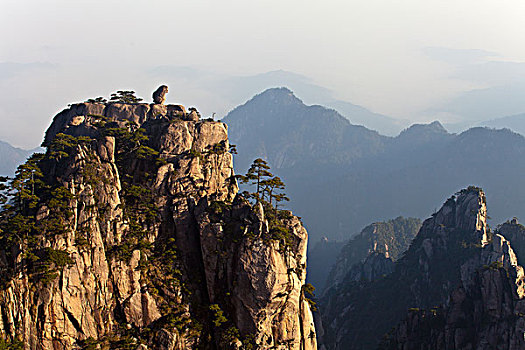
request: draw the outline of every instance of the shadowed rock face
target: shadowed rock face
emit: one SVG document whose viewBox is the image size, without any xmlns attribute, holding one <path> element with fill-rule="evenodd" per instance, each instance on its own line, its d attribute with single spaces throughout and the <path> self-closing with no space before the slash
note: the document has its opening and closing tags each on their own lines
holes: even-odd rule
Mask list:
<svg viewBox="0 0 525 350">
<path fill-rule="evenodd" d="M 374 252 L 369 255 L 364 261 L 354 265 L 352 267 L 348 272 L 345 281 L 361 282 L 364 281 L 373 281 L 378 279 L 391 273 L 394 268 L 394 264 L 390 258 L 388 258 L 383 254 Z"/>
<path fill-rule="evenodd" d="M 381 253 L 385 258 L 389 258 L 393 261 L 397 261 L 407 249 L 421 226 L 421 220 L 414 218 L 410 218 L 396 217 L 398 218 L 384 222 L 377 222 L 367 226 L 359 234 L 344 245 L 334 264 L 326 280 L 326 289 L 343 282 L 348 273 L 355 264 L 360 264 L 371 254 L 375 256 L 374 263 L 371 261 L 365 265 L 380 267 L 382 263 L 378 265 L 379 261 L 385 260 L 373 253 Z M 380 274 L 390 273 L 394 267 L 388 268 L 385 265 L 386 271 L 379 267 L 378 273 L 383 270 Z M 367 277 L 366 280 L 372 280 Z"/>
<path fill-rule="evenodd" d="M 496 232 L 500 234 L 509 240 L 516 255 L 519 264 L 523 264 L 525 261 L 525 226 L 519 223 L 516 217 L 500 225 L 496 228 Z"/>
<path fill-rule="evenodd" d="M 429 310 L 412 309 L 407 318 L 399 324 L 380 347 L 386 349 L 514 349 L 523 349 L 525 345 L 524 337 L 525 329 L 524 273 L 522 267 L 517 264 L 517 260 L 507 240 L 502 235 L 496 235 L 492 241 L 484 247 L 478 259 L 470 260 L 462 266 L 462 279 L 459 287 L 453 290 L 448 301 L 444 306 Z"/>
<path fill-rule="evenodd" d="M 488 332 L 486 340 L 479 332 L 493 327 L 492 335 L 502 332 L 517 345 L 521 346 L 523 339 L 519 318 L 515 317 L 523 296 L 523 270 L 517 263 L 515 255 L 508 241 L 500 235 L 491 235 L 486 226 L 486 202 L 484 192 L 477 188 L 471 187 L 458 193 L 445 202 L 442 208 L 424 222 L 418 234 L 405 254 L 395 265 L 394 270 L 390 275 L 368 283 L 344 283 L 327 290 L 320 303 L 323 316 L 324 337 L 323 342 L 328 349 L 369 349 L 376 348 L 383 336 L 405 318 L 408 310 L 412 310 L 409 319 L 398 328 L 393 338 L 382 346 L 394 349 L 426 349 L 428 344 L 442 344 L 431 349 L 448 348 L 463 348 L 461 344 L 477 345 L 482 344 L 495 344 Z M 420 319 L 428 320 L 430 312 L 420 313 L 422 309 L 429 310 L 435 308 L 433 312 L 441 317 L 418 326 Z M 430 330 L 440 334 L 434 340 L 438 343 L 432 343 L 421 335 Z M 441 320 L 443 327 L 432 328 L 435 320 Z M 470 328 L 460 324 L 466 320 L 474 325 Z M 498 322 L 505 319 L 509 321 L 495 327 Z M 440 330 L 446 329 L 450 331 L 446 336 Z M 440 307 L 447 311 L 438 312 Z"/>
<path fill-rule="evenodd" d="M 106 104 L 82 103 L 58 113 L 48 130 L 43 145 L 49 148 L 38 164 L 43 173 L 42 180 L 49 188 L 65 192 L 59 231 L 46 223 L 60 214 L 55 202 L 42 195 L 36 207 L 24 214 L 42 230 L 34 233 L 36 240 L 23 239 L 3 247 L 0 262 L 3 283 L 0 292 L 0 333 L 9 339 L 17 338 L 23 341 L 27 349 L 71 349 L 92 344 L 122 348 L 126 344 L 156 349 L 240 348 L 249 344 L 264 344 L 264 348 L 285 349 L 316 349 L 315 331 L 309 305 L 301 291 L 305 282 L 307 234 L 299 219 L 291 215 L 282 220 L 290 235 L 290 243 L 272 239 L 263 208 L 253 206 L 237 195 L 226 125 L 221 122 L 189 120 L 182 106 L 135 104 Z M 55 268 L 56 275 L 42 274 L 26 256 L 29 251 L 39 254 L 43 251 L 67 253 L 71 260 L 61 265 L 51 259 L 47 268 Z"/>
</svg>

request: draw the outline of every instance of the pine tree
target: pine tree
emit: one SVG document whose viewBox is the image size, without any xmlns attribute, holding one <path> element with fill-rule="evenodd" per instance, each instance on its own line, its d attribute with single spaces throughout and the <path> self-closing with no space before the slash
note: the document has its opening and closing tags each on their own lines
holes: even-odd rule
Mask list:
<svg viewBox="0 0 525 350">
<path fill-rule="evenodd" d="M 260 202 L 264 205 L 272 206 L 274 202 L 277 207 L 280 202 L 289 200 L 285 194 L 280 192 L 280 191 L 284 190 L 285 186 L 284 182 L 277 176 L 275 176 L 269 171 L 270 167 L 267 162 L 260 158 L 256 158 L 253 162 L 247 173 L 244 175 L 238 175 L 237 177 L 241 183 L 256 186 L 256 191 L 251 193 L 247 192 L 243 193 L 249 198 L 253 198 L 258 203 Z"/>
<path fill-rule="evenodd" d="M 275 200 L 275 206 L 277 207 L 280 202 L 285 201 L 289 201 L 289 198 L 283 193 L 277 192 L 280 190 L 284 190 L 285 186 L 284 182 L 277 176 L 268 179 L 262 180 L 260 184 L 261 188 L 262 196 L 263 199 L 269 202 L 270 207 Z"/>
<path fill-rule="evenodd" d="M 7 200 L 7 188 L 8 190 L 7 182 L 9 179 L 8 177 L 0 176 L 0 208 Z"/>
<path fill-rule="evenodd" d="M 120 90 L 115 93 L 111 94 L 110 100 L 111 102 L 126 103 L 137 103 L 143 100 L 144 99 L 135 96 L 135 92 L 126 90 L 127 91 L 125 91 Z"/>
</svg>

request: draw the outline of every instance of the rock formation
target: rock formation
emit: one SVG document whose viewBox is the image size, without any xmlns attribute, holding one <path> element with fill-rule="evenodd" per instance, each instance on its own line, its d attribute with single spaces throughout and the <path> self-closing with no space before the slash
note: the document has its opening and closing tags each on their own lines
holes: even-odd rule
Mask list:
<svg viewBox="0 0 525 350">
<path fill-rule="evenodd" d="M 47 131 L 43 145 L 48 148 L 45 154 L 34 156 L 15 179 L 13 205 L 3 210 L 0 219 L 0 316 L 0 336 L 10 342 L 23 341 L 25 349 L 123 348 L 128 349 L 316 349 L 316 336 L 309 304 L 303 295 L 306 272 L 306 253 L 307 233 L 298 218 L 285 211 L 266 212 L 259 206 L 250 204 L 238 194 L 233 172 L 226 125 L 220 122 L 187 120 L 184 107 L 160 104 L 83 103 L 74 105 L 58 114 Z M 276 224 L 284 235 L 274 235 Z"/>
<path fill-rule="evenodd" d="M 326 284 L 326 289 L 342 283 L 346 276 L 355 264 L 360 265 L 371 254 L 377 258 L 372 260 L 383 260 L 374 253 L 379 253 L 385 258 L 389 258 L 395 262 L 407 249 L 421 226 L 421 220 L 414 218 L 408 218 L 398 217 L 395 219 L 384 222 L 377 222 L 367 226 L 355 237 L 348 242 L 342 249 L 338 256 L 335 264 L 329 273 Z M 360 269 L 361 267 L 355 267 Z"/>
<path fill-rule="evenodd" d="M 508 241 L 502 235 L 496 235 L 489 245 L 484 247 L 479 258 L 471 260 L 463 266 L 461 283 L 451 294 L 446 306 L 427 310 L 411 309 L 407 318 L 390 333 L 381 346 L 382 349 L 485 349 L 501 349 L 516 350 L 525 348 L 525 322 L 524 277 L 523 268 L 517 264 L 516 258 Z"/>
<path fill-rule="evenodd" d="M 364 261 L 353 265 L 348 272 L 345 278 L 344 282 L 368 282 L 376 280 L 385 276 L 393 272 L 394 266 L 393 261 L 382 253 L 373 252 Z"/>
<path fill-rule="evenodd" d="M 518 260 L 519 264 L 525 264 L 525 226 L 524 226 L 518 222 L 517 218 L 512 219 L 507 221 L 502 224 L 497 226 L 496 232 L 504 236 L 508 240 L 509 240 L 516 255 Z"/>
<path fill-rule="evenodd" d="M 320 302 L 323 315 L 324 336 L 323 343 L 329 349 L 371 349 L 376 347 L 383 336 L 405 318 L 408 310 L 412 310 L 411 317 L 397 329 L 388 348 L 405 349 L 461 348 L 461 344 L 469 343 L 475 348 L 481 344 L 495 344 L 493 339 L 487 340 L 481 336 L 481 330 L 492 329 L 485 337 L 495 336 L 499 332 L 516 344 L 520 345 L 521 316 L 517 317 L 523 294 L 523 269 L 519 267 L 509 243 L 501 235 L 492 235 L 486 224 L 486 200 L 482 189 L 469 187 L 448 199 L 441 209 L 424 222 L 418 234 L 403 257 L 397 261 L 391 274 L 368 283 L 343 283 L 328 290 Z M 430 338 L 416 337 L 428 331 L 428 323 L 421 322 L 421 309 L 428 310 L 424 315 L 434 312 L 441 317 L 449 317 L 449 324 L 431 331 L 455 339 L 438 342 L 443 347 L 431 347 Z M 469 322 L 473 324 L 471 328 L 464 326 Z M 454 324 L 456 329 L 446 328 Z M 444 313 L 437 312 L 441 306 Z M 441 318 L 432 318 L 431 323 Z"/>
<path fill-rule="evenodd" d="M 153 96 L 153 102 L 156 104 L 164 104 L 166 99 L 165 95 L 168 93 L 168 88 L 166 85 L 162 85 L 153 93 L 152 98 Z"/>
</svg>

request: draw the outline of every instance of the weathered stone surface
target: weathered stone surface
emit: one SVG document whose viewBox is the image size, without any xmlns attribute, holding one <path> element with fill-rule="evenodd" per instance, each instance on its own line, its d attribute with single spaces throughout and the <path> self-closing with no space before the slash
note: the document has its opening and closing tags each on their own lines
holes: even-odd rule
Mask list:
<svg viewBox="0 0 525 350">
<path fill-rule="evenodd" d="M 185 120 L 196 121 L 198 121 L 200 117 L 196 110 L 193 110 L 185 116 Z"/>
<path fill-rule="evenodd" d="M 456 211 L 455 222 L 463 227 L 465 231 L 477 232 L 479 239 L 479 247 L 476 252 L 460 266 L 460 275 L 459 286 L 450 292 L 450 297 L 435 308 L 430 310 L 413 309 L 405 320 L 401 322 L 381 346 L 385 349 L 524 349 L 525 317 L 521 310 L 523 303 L 525 278 L 523 268 L 519 265 L 509 241 L 499 234 L 490 235 L 486 229 L 486 208 L 483 195 L 476 200 L 472 195 Z M 470 216 L 470 222 L 463 219 Z M 458 217 L 458 211 L 464 218 Z"/>
<path fill-rule="evenodd" d="M 355 264 L 362 266 L 362 262 L 371 254 L 380 253 L 386 258 L 396 261 L 407 249 L 421 226 L 420 219 L 399 217 L 385 222 L 377 222 L 367 226 L 355 237 L 348 241 L 341 250 L 326 280 L 325 291 L 342 283 Z"/>
<path fill-rule="evenodd" d="M 381 349 L 501 349 L 517 350 L 525 348 L 525 316 L 523 312 L 523 268 L 517 265 L 511 248 L 503 237 L 499 236 L 485 246 L 481 255 L 481 260 L 491 261 L 490 265 L 477 265 L 477 269 L 471 272 L 458 288 L 451 293 L 449 301 L 444 308 L 437 308 L 433 310 L 412 310 L 406 319 L 389 335 L 389 339 L 382 344 Z M 469 261 L 469 267 L 476 265 Z"/>
<path fill-rule="evenodd" d="M 356 282 L 367 281 L 373 281 L 389 274 L 394 271 L 394 262 L 381 253 L 372 253 L 362 262 L 354 265 L 350 270 L 345 278 L 344 282 L 352 281 Z"/>
<path fill-rule="evenodd" d="M 523 296 L 523 269 L 517 265 L 516 257 L 509 243 L 503 236 L 490 234 L 486 224 L 486 199 L 482 189 L 470 187 L 447 199 L 441 209 L 424 222 L 418 234 L 405 254 L 395 265 L 393 272 L 385 277 L 362 283 L 344 283 L 326 292 L 321 302 L 325 335 L 322 342 L 329 349 L 364 348 L 375 348 L 385 334 L 405 318 L 407 310 L 412 310 L 407 322 L 400 324 L 393 336 L 393 341 L 384 346 L 394 349 L 424 349 L 491 348 L 495 343 L 498 332 L 511 342 L 517 341 L 521 331 L 520 318 L 510 318 Z M 483 337 L 496 337 L 491 340 Z M 438 307 L 444 310 L 441 314 Z M 483 345 L 486 339 L 488 346 Z"/>
<path fill-rule="evenodd" d="M 186 110 L 184 106 L 180 105 L 168 105 L 167 108 L 167 114 L 169 118 L 185 116 L 186 114 Z"/>
<path fill-rule="evenodd" d="M 106 344 L 110 339 L 132 335 L 131 340 L 153 349 L 170 349 L 223 348 L 219 334 L 226 334 L 226 329 L 214 325 L 213 318 L 207 311 L 211 304 L 226 305 L 225 313 L 231 318 L 227 324 L 239 331 L 239 338 L 231 339 L 232 346 L 255 341 L 269 341 L 280 349 L 315 349 L 315 331 L 309 305 L 302 296 L 305 274 L 307 233 L 297 218 L 291 215 L 287 222 L 294 243 L 284 252 L 280 243 L 273 240 L 251 240 L 243 230 L 240 240 L 227 240 L 228 246 L 218 242 L 225 231 L 208 219 L 206 206 L 213 201 L 228 203 L 237 195 L 237 184 L 231 181 L 233 175 L 232 156 L 228 151 L 227 129 L 224 123 L 163 118 L 164 111 L 180 111 L 180 107 L 111 103 L 106 105 L 85 103 L 72 106 L 57 115 L 46 133 L 44 145 L 49 146 L 59 133 L 94 138 L 72 148 L 69 155 L 58 159 L 47 159 L 42 165 L 45 179 L 66 188 L 73 196 L 68 205 L 72 212 L 65 234 L 45 234 L 40 237 L 39 245 L 66 251 L 74 262 L 60 269 L 57 277 L 45 284 L 34 280 L 23 267 L 22 247 L 18 247 L 10 259 L 4 252 L 0 265 L 14 269 L 11 278 L 0 291 L 0 335 L 22 339 L 27 349 L 76 349 L 88 337 Z M 123 152 L 121 141 L 105 134 L 101 114 L 111 127 L 124 127 L 132 131 L 142 128 L 149 140 L 143 144 L 159 154 L 153 157 Z M 261 234 L 269 233 L 263 212 L 238 199 L 231 220 L 250 219 Z M 139 222 L 131 222 L 129 193 L 134 185 L 149 190 L 140 196 L 140 203 L 152 203 L 155 209 L 155 220 L 137 212 Z M 40 203 L 36 221 L 45 220 L 52 212 L 45 203 Z M 138 224 L 141 237 L 137 242 L 131 235 Z M 276 342 L 289 341 L 291 348 Z M 226 285 L 230 295 L 223 294 Z M 221 223 L 229 228 L 229 221 Z"/>
<path fill-rule="evenodd" d="M 161 104 L 152 104 L 150 105 L 149 118 L 152 119 L 159 119 L 167 115 L 168 111 L 168 106 Z"/>
<path fill-rule="evenodd" d="M 233 310 L 234 323 L 238 325 L 241 335 L 254 334 L 254 344 L 273 349 L 316 349 L 316 333 L 310 308 L 302 293 L 302 287 L 305 283 L 306 275 L 306 249 L 307 233 L 298 218 L 291 216 L 285 224 L 290 230 L 290 244 L 280 241 L 268 241 L 270 234 L 262 205 L 252 208 L 250 204 L 238 198 L 225 216 L 229 218 L 227 221 L 215 222 L 209 213 L 210 209 L 206 201 L 201 201 L 197 208 L 197 219 L 200 229 L 201 247 L 205 268 L 208 292 L 211 303 L 220 303 L 224 298 Z M 238 243 L 233 245 L 223 242 L 232 238 L 227 236 L 234 236 Z M 225 299 L 224 293 L 230 294 Z M 236 223 L 235 227 L 231 227 L 232 223 Z"/>
</svg>

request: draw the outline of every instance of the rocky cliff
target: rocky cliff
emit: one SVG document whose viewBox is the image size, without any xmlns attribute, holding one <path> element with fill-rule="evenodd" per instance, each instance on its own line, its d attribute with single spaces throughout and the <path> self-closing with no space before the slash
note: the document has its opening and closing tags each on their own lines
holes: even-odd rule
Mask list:
<svg viewBox="0 0 525 350">
<path fill-rule="evenodd" d="M 496 235 L 492 241 L 484 247 L 480 255 L 462 265 L 462 276 L 460 284 L 451 294 L 447 303 L 429 310 L 411 309 L 407 318 L 398 325 L 387 337 L 381 345 L 381 349 L 507 349 L 512 350 L 525 348 L 525 323 L 524 276 L 523 268 L 517 264 L 517 259 L 508 241 L 502 235 Z"/>
<path fill-rule="evenodd" d="M 201 121 L 196 112 L 187 113 L 182 106 L 154 104 L 84 103 L 73 105 L 56 116 L 48 130 L 43 144 L 47 153 L 33 156 L 20 170 L 11 184 L 12 199 L 2 212 L 0 224 L 1 244 L 0 334 L 11 345 L 21 341 L 26 349 L 116 348 L 121 349 L 316 349 L 316 337 L 310 307 L 302 292 L 305 281 L 307 234 L 299 219 L 288 212 L 254 206 L 237 194 L 226 124 L 209 120 Z"/>
<path fill-rule="evenodd" d="M 394 261 L 398 260 L 407 249 L 421 226 L 421 221 L 416 218 L 408 218 L 398 217 L 395 219 L 384 222 L 377 222 L 367 226 L 344 246 L 338 256 L 335 264 L 332 268 L 326 280 L 326 289 L 342 283 L 349 271 L 354 269 L 354 264 L 358 270 L 362 267 L 380 264 L 381 266 L 385 257 Z M 365 264 L 361 264 L 365 259 L 369 261 Z M 374 255 L 369 259 L 367 259 L 369 255 Z M 384 258 L 380 258 L 379 254 L 383 256 Z M 388 261 L 383 263 L 389 265 Z"/>
<path fill-rule="evenodd" d="M 518 263 L 523 264 L 525 263 L 525 226 L 519 223 L 517 217 L 507 221 L 502 224 L 498 225 L 495 231 L 496 233 L 500 234 L 510 241 L 510 242 L 518 260 Z"/>
<path fill-rule="evenodd" d="M 418 234 L 405 254 L 396 264 L 391 274 L 368 283 L 344 283 L 327 290 L 321 302 L 325 335 L 323 341 L 326 347 L 332 349 L 371 349 L 376 347 L 383 336 L 406 316 L 408 310 L 412 310 L 412 316 L 421 319 L 420 310 L 425 309 L 440 315 L 438 309 L 450 310 L 452 323 L 463 324 L 445 335 L 456 339 L 451 342 L 449 338 L 436 348 L 464 348 L 459 345 L 469 341 L 473 344 L 485 344 L 485 340 L 474 340 L 473 331 L 480 335 L 484 326 L 492 329 L 492 336 L 500 332 L 519 345 L 520 321 L 516 317 L 523 291 L 523 269 L 517 265 L 516 258 L 508 242 L 501 236 L 492 234 L 486 224 L 486 199 L 482 190 L 470 186 L 448 199 L 441 209 L 424 222 Z M 399 327 L 390 348 L 415 349 L 427 348 L 429 338 L 411 343 L 414 338 L 428 329 L 428 324 L 420 325 L 410 317 L 404 324 Z"/>
<path fill-rule="evenodd" d="M 380 348 L 390 349 L 523 349 L 525 345 L 525 302 L 524 275 L 523 268 L 518 264 L 523 258 L 523 239 L 525 230 L 515 218 L 497 227 L 496 234 L 485 242 L 480 254 L 474 257 L 461 266 L 461 280 L 459 285 L 451 294 L 445 305 L 428 310 L 412 309 L 406 318 L 387 336 Z"/>
</svg>

